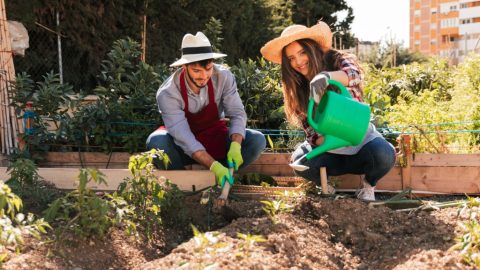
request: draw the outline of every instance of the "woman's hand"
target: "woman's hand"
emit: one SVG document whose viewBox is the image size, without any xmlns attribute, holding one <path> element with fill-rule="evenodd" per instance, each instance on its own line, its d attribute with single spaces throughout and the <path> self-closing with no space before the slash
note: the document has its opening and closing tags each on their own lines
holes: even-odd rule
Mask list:
<svg viewBox="0 0 480 270">
<path fill-rule="evenodd" d="M 315 146 L 318 146 L 324 143 L 324 136 L 321 136 L 321 135 L 316 139 L 315 144 Z"/>
<path fill-rule="evenodd" d="M 325 92 L 328 85 L 328 80 L 330 79 L 330 75 L 326 72 L 322 72 L 318 74 L 310 81 L 310 98 L 314 99 L 315 103 L 319 103 L 321 98 Z"/>
</svg>

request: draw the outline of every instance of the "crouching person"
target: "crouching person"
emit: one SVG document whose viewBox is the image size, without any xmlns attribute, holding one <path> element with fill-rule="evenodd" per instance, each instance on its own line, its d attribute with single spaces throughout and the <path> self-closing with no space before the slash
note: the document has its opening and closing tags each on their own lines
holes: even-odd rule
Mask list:
<svg viewBox="0 0 480 270">
<path fill-rule="evenodd" d="M 225 57 L 225 54 L 214 53 L 207 37 L 199 31 L 195 36 L 187 33 L 182 40 L 182 57 L 170 67 L 181 67 L 176 71 L 162 84 L 157 93 L 157 101 L 165 126 L 158 129 L 147 138 L 147 148 L 164 150 L 171 162 L 166 169 L 173 170 L 183 170 L 186 165 L 197 163 L 206 166 L 215 174 L 218 183 L 221 184 L 222 179 L 228 179 L 229 175 L 228 166 L 232 167 L 236 170 L 249 164 L 258 158 L 266 146 L 265 136 L 260 132 L 254 130 L 246 129 L 246 113 L 238 92 L 234 76 L 228 69 L 214 63 L 214 59 Z M 224 115 L 230 119 L 229 128 L 223 119 Z M 162 163 L 156 166 L 163 167 Z"/>
</svg>

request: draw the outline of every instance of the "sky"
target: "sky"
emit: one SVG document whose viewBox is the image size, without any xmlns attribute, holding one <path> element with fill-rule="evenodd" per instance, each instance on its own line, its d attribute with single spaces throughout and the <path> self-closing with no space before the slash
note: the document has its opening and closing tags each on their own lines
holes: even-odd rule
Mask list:
<svg viewBox="0 0 480 270">
<path fill-rule="evenodd" d="M 352 31 L 357 38 L 362 41 L 384 41 L 387 39 L 393 39 L 398 42 L 403 42 L 404 47 L 409 47 L 409 0 L 346 0 L 348 6 L 352 7 L 355 18 L 351 26 Z"/>
</svg>

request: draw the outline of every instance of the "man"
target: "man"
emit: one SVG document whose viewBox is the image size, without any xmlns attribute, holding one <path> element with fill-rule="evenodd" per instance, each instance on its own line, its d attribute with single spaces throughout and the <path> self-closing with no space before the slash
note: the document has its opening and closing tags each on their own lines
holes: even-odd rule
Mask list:
<svg viewBox="0 0 480 270">
<path fill-rule="evenodd" d="M 182 40 L 182 57 L 170 67 L 182 67 L 176 71 L 162 84 L 157 93 L 157 101 L 165 126 L 160 128 L 151 134 L 147 140 L 147 149 L 154 148 L 164 150 L 171 162 L 166 169 L 177 170 L 183 170 L 185 166 L 196 162 L 209 168 L 215 175 L 218 184 L 223 186 L 225 180 L 232 179 L 227 167 L 232 167 L 236 170 L 253 162 L 261 153 L 265 147 L 266 143 L 264 135 L 257 131 L 246 129 L 246 114 L 241 100 L 238 93 L 234 76 L 230 71 L 219 65 L 213 63 L 214 59 L 225 57 L 225 54 L 213 53 L 212 47 L 207 37 L 199 31 L 195 36 L 187 33 Z M 228 116 L 230 120 L 229 129 L 222 117 Z"/>
</svg>

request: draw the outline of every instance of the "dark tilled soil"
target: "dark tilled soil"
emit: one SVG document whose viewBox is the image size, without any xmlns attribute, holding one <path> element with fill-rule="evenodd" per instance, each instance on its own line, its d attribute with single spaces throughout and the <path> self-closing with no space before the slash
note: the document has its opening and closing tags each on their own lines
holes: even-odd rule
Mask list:
<svg viewBox="0 0 480 270">
<path fill-rule="evenodd" d="M 463 217 L 457 217 L 458 208 L 450 208 L 429 212 L 396 212 L 386 207 L 371 207 L 366 203 L 353 199 L 343 199 L 335 200 L 331 198 L 308 197 L 298 201 L 293 212 L 278 215 L 275 223 L 263 213 L 261 204 L 256 201 L 230 202 L 227 208 L 208 210 L 206 206 L 198 203 L 200 197 L 190 197 L 186 200 L 190 221 L 201 231 L 211 231 L 200 237 L 192 237 L 190 227 L 183 225 L 160 232 L 159 240 L 152 244 L 131 240 L 116 228 L 103 240 L 78 241 L 72 246 L 54 249 L 51 244 L 43 244 L 36 240 L 29 239 L 21 254 L 11 253 L 9 259 L 4 265 L 4 269 L 206 269 L 472 269 L 461 263 L 458 252 L 448 250 L 454 244 L 455 235 L 459 228 L 457 224 Z M 238 237 L 238 233 L 264 236 L 265 242 L 246 241 Z"/>
</svg>

